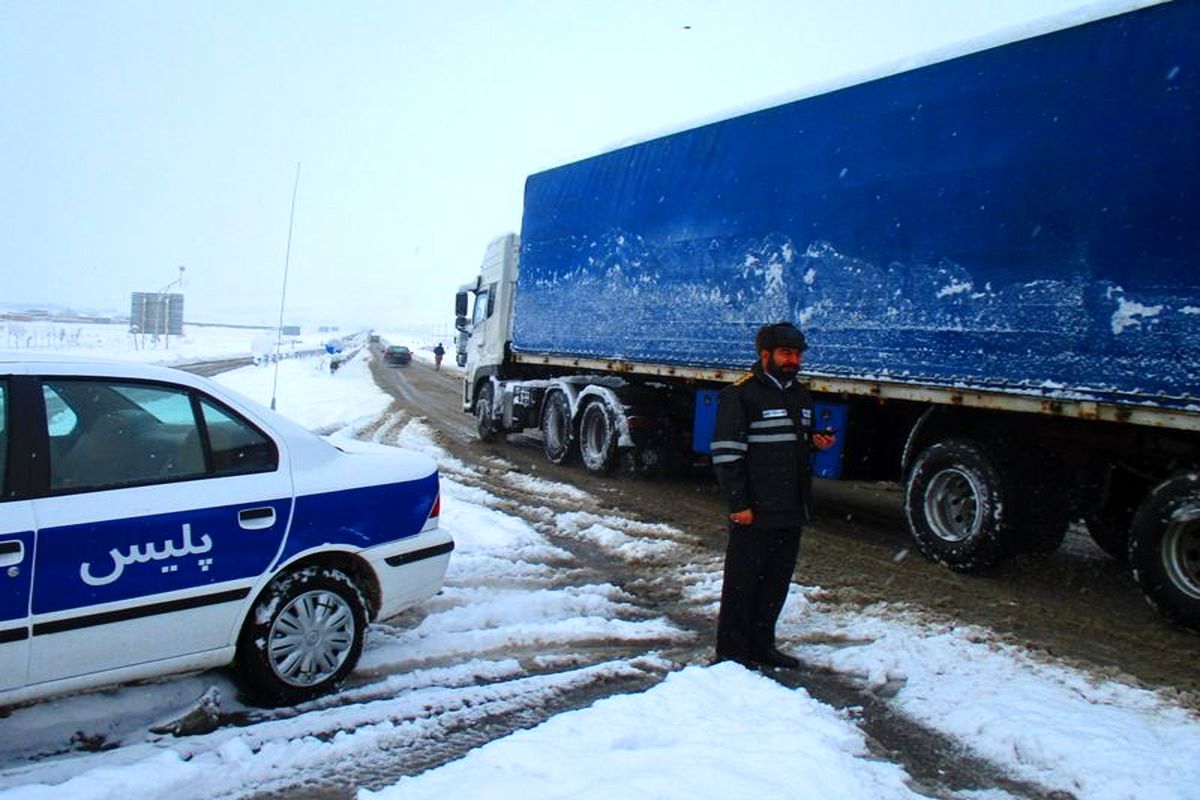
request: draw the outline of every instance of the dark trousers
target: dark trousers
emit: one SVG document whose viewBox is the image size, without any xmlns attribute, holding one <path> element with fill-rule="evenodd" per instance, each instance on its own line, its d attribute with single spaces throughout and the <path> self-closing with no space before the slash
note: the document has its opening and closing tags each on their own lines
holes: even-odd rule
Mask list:
<svg viewBox="0 0 1200 800">
<path fill-rule="evenodd" d="M 716 652 L 718 658 L 749 659 L 768 652 L 775 647 L 775 625 L 785 602 L 797 559 L 801 528 L 763 529 L 752 526 L 731 525 L 724 566 L 724 578 L 719 615 Z"/>
</svg>

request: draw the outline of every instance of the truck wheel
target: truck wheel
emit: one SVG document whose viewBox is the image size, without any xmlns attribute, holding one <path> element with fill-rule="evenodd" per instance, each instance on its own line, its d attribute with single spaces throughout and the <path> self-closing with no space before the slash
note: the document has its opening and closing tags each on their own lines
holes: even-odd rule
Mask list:
<svg viewBox="0 0 1200 800">
<path fill-rule="evenodd" d="M 607 473 L 611 471 L 616 461 L 618 446 L 618 434 L 615 420 L 607 404 L 600 400 L 593 400 L 586 405 L 581 417 L 579 443 L 581 459 L 588 470 L 597 473 Z"/>
<path fill-rule="evenodd" d="M 1189 473 L 1170 478 L 1157 485 L 1141 503 L 1132 520 L 1129 559 L 1135 577 L 1147 599 L 1168 618 L 1200 632 L 1200 473 Z"/>
<path fill-rule="evenodd" d="M 567 462 L 575 455 L 576 443 L 572 430 L 570 406 L 566 395 L 561 391 L 550 392 L 544 404 L 541 422 L 543 448 L 546 458 L 553 463 L 560 464 Z"/>
<path fill-rule="evenodd" d="M 355 583 L 343 571 L 325 567 L 311 566 L 276 578 L 261 595 L 249 614 L 237 642 L 236 673 L 243 688 L 254 701 L 271 706 L 295 704 L 332 690 L 355 668 L 362 649 L 366 624 L 365 602 Z"/>
<path fill-rule="evenodd" d="M 992 458 L 975 442 L 963 439 L 950 439 L 930 446 L 917 457 L 907 478 L 905 490 L 905 510 L 910 531 L 919 550 L 929 559 L 944 564 L 957 571 L 971 571 L 994 564 L 1004 553 L 1005 528 L 1004 511 L 1006 498 L 1000 472 Z"/>
<path fill-rule="evenodd" d="M 494 391 L 491 384 L 487 383 L 481 388 L 475 403 L 476 428 L 479 439 L 484 442 L 493 441 L 496 437 L 496 432 L 493 415 L 494 401 Z"/>
</svg>

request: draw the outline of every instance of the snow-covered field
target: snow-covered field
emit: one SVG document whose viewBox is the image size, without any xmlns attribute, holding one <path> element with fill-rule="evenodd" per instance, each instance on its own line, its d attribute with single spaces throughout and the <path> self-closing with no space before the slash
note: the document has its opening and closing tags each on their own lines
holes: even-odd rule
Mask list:
<svg viewBox="0 0 1200 800">
<path fill-rule="evenodd" d="M 152 363 L 172 364 L 260 355 L 272 352 L 277 344 L 274 332 L 260 329 L 184 325 L 184 336 L 154 337 L 130 333 L 129 325 L 0 320 L 0 349 L 34 355 L 69 355 L 130 360 Z M 279 349 L 282 354 L 321 347 L 325 342 L 353 331 L 328 333 L 310 332 L 284 338 Z"/>
<path fill-rule="evenodd" d="M 280 362 L 277 393 L 279 410 L 353 448 L 394 442 L 431 453 L 443 463 L 443 525 L 457 540 L 445 592 L 427 603 L 423 618 L 411 629 L 385 635 L 373 627 L 358 673 L 369 676 L 359 703 L 314 706 L 301 714 L 189 737 L 147 737 L 142 744 L 94 753 L 73 752 L 24 764 L 7 763 L 0 775 L 0 798 L 197 798 L 235 796 L 297 770 L 316 770 L 348 758 L 363 758 L 431 730 L 398 708 L 451 708 L 469 725 L 472 709 L 497 701 L 487 681 L 519 669 L 506 652 L 528 652 L 532 644 L 609 638 L 668 643 L 690 636 L 666 618 L 629 618 L 622 590 L 610 585 L 555 582 L 555 572 L 571 570 L 570 556 L 522 518 L 505 513 L 503 501 L 465 480 L 474 468 L 443 452 L 418 416 L 383 422 L 391 400 L 374 386 L 362 352 L 332 374 L 323 358 Z M 652 798 L 809 797 L 850 799 L 918 797 L 903 768 L 873 754 L 852 710 L 837 710 L 798 690 L 734 665 L 680 664 L 653 654 L 524 679 L 523 691 L 534 693 L 562 682 L 633 670 L 662 681 L 646 691 L 607 698 L 477 748 L 463 757 L 361 798 L 481 797 L 520 798 L 643 796 Z M 987 630 L 940 622 L 886 605 L 853 612 L 823 601 L 820 588 L 795 585 L 780 624 L 781 641 L 806 661 L 872 689 L 901 713 L 958 742 L 964 751 L 998 766 L 1011 777 L 1075 798 L 1179 800 L 1200 797 L 1200 719 L 1165 695 L 1088 674 L 1000 643 Z M 0 722 L 0 752 L 29 747 L 71 715 L 89 719 L 118 696 L 120 713 L 107 723 L 115 733 L 146 729 L 161 694 L 202 689 L 196 678 L 113 690 L 104 697 L 66 697 L 14 710 Z M 674 530 L 664 527 L 658 540 L 622 535 L 646 524 L 577 513 L 557 514 L 553 526 L 566 538 L 583 538 L 617 558 L 655 558 L 688 575 L 686 592 L 715 617 L 720 588 L 719 565 L 672 563 Z M 221 375 L 219 380 L 263 402 L 270 400 L 273 369 L 250 367 Z M 456 666 L 389 675 L 389 663 L 449 653 L 465 653 Z M 541 481 L 540 492 L 584 505 L 588 495 L 575 487 Z M 196 334 L 195 358 L 226 354 L 224 341 Z M 1004 798 L 1012 795 L 993 790 L 957 794 L 962 798 Z M 430 343 L 395 333 L 388 340 L 424 347 Z M 98 355 L 125 357 L 128 353 L 97 346 Z"/>
</svg>

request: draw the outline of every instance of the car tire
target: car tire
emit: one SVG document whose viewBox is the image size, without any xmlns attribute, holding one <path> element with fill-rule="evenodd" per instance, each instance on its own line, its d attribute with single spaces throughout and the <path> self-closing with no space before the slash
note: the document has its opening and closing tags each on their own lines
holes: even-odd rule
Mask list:
<svg viewBox="0 0 1200 800">
<path fill-rule="evenodd" d="M 477 396 L 474 408 L 476 420 L 476 432 L 481 442 L 489 442 L 495 440 L 496 432 L 493 415 L 494 391 L 491 383 L 485 383 Z"/>
<path fill-rule="evenodd" d="M 310 566 L 277 577 L 268 585 L 252 608 L 239 636 L 235 666 L 239 683 L 251 701 L 268 706 L 292 705 L 334 690 L 356 666 L 362 649 L 367 621 L 366 603 L 354 581 L 339 569 Z"/>
<path fill-rule="evenodd" d="M 1007 499 L 1002 474 L 994 460 L 979 443 L 965 439 L 950 439 L 930 445 L 915 460 L 905 482 L 905 511 L 910 532 L 919 550 L 927 558 L 961 572 L 975 571 L 992 565 L 1005 554 L 1006 522 L 1004 515 Z"/>
<path fill-rule="evenodd" d="M 1188 473 L 1171 477 L 1155 486 L 1138 507 L 1131 523 L 1129 557 L 1134 576 L 1147 599 L 1167 618 L 1193 630 L 1200 631 L 1200 473 Z"/>
<path fill-rule="evenodd" d="M 585 407 L 580 418 L 579 451 L 584 466 L 593 473 L 604 474 L 611 472 L 616 463 L 619 437 L 615 416 L 604 400 L 592 400 Z"/>
<path fill-rule="evenodd" d="M 577 440 L 574 435 L 569 401 L 564 391 L 552 391 L 547 397 L 543 405 L 541 424 L 543 451 L 548 460 L 556 464 L 568 463 L 577 453 Z"/>
</svg>

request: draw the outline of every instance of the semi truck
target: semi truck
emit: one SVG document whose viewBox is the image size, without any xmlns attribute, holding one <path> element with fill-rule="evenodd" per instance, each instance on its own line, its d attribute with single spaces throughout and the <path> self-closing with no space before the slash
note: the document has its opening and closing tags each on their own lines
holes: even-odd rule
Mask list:
<svg viewBox="0 0 1200 800">
<path fill-rule="evenodd" d="M 649 139 L 529 176 L 520 231 L 490 243 L 477 276 L 456 297 L 457 328 L 468 336 L 461 402 L 485 440 L 511 432 L 534 431 L 552 463 L 579 459 L 587 470 L 644 469 L 705 459 L 709 452 L 718 392 L 757 359 L 752 344 L 758 326 L 786 319 L 803 327 L 809 344 L 801 374 L 816 399 L 817 425 L 838 431 L 838 445 L 814 457 L 818 477 L 899 482 L 908 529 L 920 553 L 957 571 L 979 570 L 1018 553 L 1054 551 L 1071 523 L 1082 520 L 1101 549 L 1128 562 L 1147 598 L 1173 621 L 1200 629 L 1200 16 L 1200 2 L 1106 4 L 1095 18 Z"/>
</svg>

